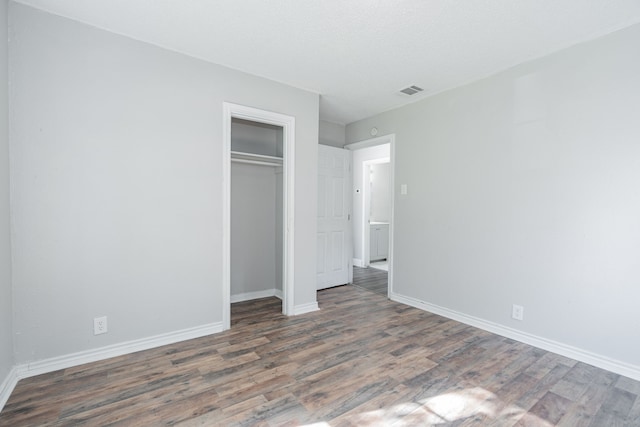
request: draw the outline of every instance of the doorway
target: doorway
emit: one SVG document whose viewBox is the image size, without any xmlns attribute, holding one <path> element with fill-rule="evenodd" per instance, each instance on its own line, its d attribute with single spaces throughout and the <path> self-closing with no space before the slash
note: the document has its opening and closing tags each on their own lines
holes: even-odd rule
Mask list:
<svg viewBox="0 0 640 427">
<path fill-rule="evenodd" d="M 382 293 L 388 297 L 393 291 L 393 244 L 394 168 L 395 135 L 391 134 L 385 136 L 371 139 L 344 146 L 353 152 L 353 234 L 354 238 L 353 273 L 353 283 L 378 293 Z M 386 187 L 386 195 L 377 197 L 372 191 L 377 182 L 379 188 Z M 376 266 L 380 269 L 371 268 L 372 262 L 377 265 L 376 261 L 384 261 Z"/>
<path fill-rule="evenodd" d="M 225 330 L 231 327 L 232 240 L 232 215 L 231 193 L 232 189 L 232 162 L 243 165 L 244 169 L 238 173 L 246 178 L 244 188 L 251 189 L 251 183 L 266 177 L 264 170 L 248 170 L 249 165 L 273 168 L 274 190 L 279 182 L 281 190 L 279 198 L 274 192 L 274 216 L 279 218 L 270 233 L 275 237 L 273 250 L 275 266 L 273 266 L 274 280 L 273 294 L 282 297 L 282 312 L 286 315 L 292 314 L 294 301 L 293 264 L 294 231 L 292 226 L 294 219 L 294 175 L 295 119 L 291 116 L 225 102 L 223 106 L 223 217 L 222 304 L 223 326 Z M 273 146 L 257 145 L 253 141 L 248 140 L 232 143 L 232 128 L 234 124 L 271 130 L 277 136 Z M 267 289 L 244 292 L 244 298 L 260 295 Z M 243 221 L 251 221 L 250 214 Z M 234 204 L 234 210 L 243 208 Z M 281 251 L 276 247 L 281 241 Z M 233 252 L 240 253 L 238 247 Z M 281 295 L 277 294 L 280 287 Z"/>
<path fill-rule="evenodd" d="M 390 178 L 390 157 L 383 157 L 363 162 L 363 218 L 365 219 L 363 231 L 364 240 L 363 255 L 363 266 L 388 271 L 389 245 L 389 229 L 391 217 Z"/>
</svg>

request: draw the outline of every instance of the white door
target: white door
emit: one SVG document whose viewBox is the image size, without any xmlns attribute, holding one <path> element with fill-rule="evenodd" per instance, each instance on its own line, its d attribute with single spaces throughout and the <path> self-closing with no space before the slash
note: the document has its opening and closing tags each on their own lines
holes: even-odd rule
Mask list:
<svg viewBox="0 0 640 427">
<path fill-rule="evenodd" d="M 317 290 L 349 283 L 352 275 L 351 264 L 352 257 L 351 226 L 350 212 L 351 208 L 350 190 L 351 180 L 351 151 L 323 145 L 319 145 L 318 192 L 317 279 Z"/>
</svg>

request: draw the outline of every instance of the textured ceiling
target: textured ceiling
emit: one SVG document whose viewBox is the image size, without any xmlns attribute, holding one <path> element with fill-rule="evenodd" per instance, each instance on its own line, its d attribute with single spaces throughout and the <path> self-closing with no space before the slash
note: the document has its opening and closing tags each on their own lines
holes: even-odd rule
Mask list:
<svg viewBox="0 0 640 427">
<path fill-rule="evenodd" d="M 140 40 L 253 74 L 316 92 L 321 95 L 320 114 L 322 120 L 346 124 L 478 79 L 514 65 L 610 32 L 640 22 L 640 0 L 209 0 L 19 0 L 26 4 Z M 426 88 L 424 92 L 411 98 L 396 93 L 401 89 L 413 84 Z"/>
</svg>

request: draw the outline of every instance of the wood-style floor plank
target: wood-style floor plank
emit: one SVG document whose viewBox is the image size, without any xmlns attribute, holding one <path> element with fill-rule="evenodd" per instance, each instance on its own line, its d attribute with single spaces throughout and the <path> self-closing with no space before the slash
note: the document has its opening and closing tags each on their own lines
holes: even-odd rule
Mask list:
<svg viewBox="0 0 640 427">
<path fill-rule="evenodd" d="M 385 296 L 388 294 L 388 273 L 387 271 L 370 267 L 364 268 L 353 266 L 353 285 L 360 287 Z"/>
<path fill-rule="evenodd" d="M 374 425 L 501 426 L 640 426 L 640 382 L 432 314 L 390 301 L 384 296 L 356 286 L 342 286 L 318 292 L 320 311 L 288 318 L 281 314 L 281 303 L 276 297 L 232 304 L 232 329 L 218 334 L 20 380 L 0 416 L 0 426 L 59 426 L 76 425 L 99 426 L 163 425 L 198 426 L 300 426 L 323 422 L 332 427 Z"/>
</svg>

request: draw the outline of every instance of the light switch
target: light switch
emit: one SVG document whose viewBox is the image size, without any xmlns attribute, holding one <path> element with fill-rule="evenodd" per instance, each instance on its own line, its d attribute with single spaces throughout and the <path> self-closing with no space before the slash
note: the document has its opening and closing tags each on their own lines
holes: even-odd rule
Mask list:
<svg viewBox="0 0 640 427">
<path fill-rule="evenodd" d="M 401 186 L 400 191 L 401 195 L 407 195 L 407 184 L 401 184 Z"/>
</svg>

